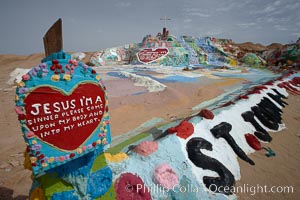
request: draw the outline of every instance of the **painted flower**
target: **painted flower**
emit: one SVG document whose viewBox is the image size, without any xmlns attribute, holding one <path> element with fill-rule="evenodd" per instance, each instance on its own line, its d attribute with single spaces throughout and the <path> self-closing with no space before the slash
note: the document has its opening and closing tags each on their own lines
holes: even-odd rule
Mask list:
<svg viewBox="0 0 300 200">
<path fill-rule="evenodd" d="M 30 159 L 32 163 L 37 161 L 37 158 L 35 157 L 30 157 Z"/>
<path fill-rule="evenodd" d="M 20 94 L 24 94 L 28 93 L 29 89 L 25 87 L 20 87 L 18 91 Z"/>
<path fill-rule="evenodd" d="M 88 70 L 89 66 L 85 64 L 82 64 L 82 69 L 83 67 L 84 71 Z"/>
<path fill-rule="evenodd" d="M 46 63 L 42 63 L 38 66 L 42 69 L 46 69 L 47 68 L 47 64 Z M 48 71 L 48 70 L 47 69 L 47 71 Z"/>
<path fill-rule="evenodd" d="M 31 149 L 34 151 L 38 151 L 41 150 L 42 147 L 41 144 L 34 144 L 36 145 L 32 145 Z"/>
<path fill-rule="evenodd" d="M 49 165 L 46 163 L 42 163 L 42 167 L 47 167 Z"/>
<path fill-rule="evenodd" d="M 40 68 L 41 67 L 38 66 L 34 67 L 34 71 L 37 72 L 41 71 L 40 70 Z"/>
<path fill-rule="evenodd" d="M 24 87 L 25 85 L 26 84 L 22 81 L 20 81 L 18 85 L 21 87 Z"/>
<path fill-rule="evenodd" d="M 64 73 L 66 72 L 64 71 L 63 68 L 61 64 L 59 64 L 58 60 L 52 60 L 52 66 L 50 68 L 51 71 L 54 71 L 54 74 L 59 75 L 57 74 Z"/>
<path fill-rule="evenodd" d="M 22 107 L 16 106 L 15 108 L 15 112 L 19 115 L 24 114 L 21 108 Z"/>
<path fill-rule="evenodd" d="M 80 148 L 78 148 L 77 151 L 78 154 L 81 154 L 82 153 L 82 149 Z"/>
<path fill-rule="evenodd" d="M 72 65 L 73 66 L 67 65 L 65 67 L 67 70 L 67 72 L 65 73 L 70 74 L 74 74 L 74 69 L 76 68 Z"/>
<path fill-rule="evenodd" d="M 103 137 L 102 142 L 103 144 L 107 144 L 108 143 L 105 137 L 104 139 Z"/>
<path fill-rule="evenodd" d="M 22 76 L 22 80 L 25 81 L 29 80 L 30 78 L 31 77 L 27 74 L 26 74 Z"/>
<path fill-rule="evenodd" d="M 40 78 L 44 77 L 48 74 L 47 65 L 44 63 L 42 63 L 35 67 L 30 72 L 29 71 L 30 75 L 34 76 L 38 76 Z"/>
<path fill-rule="evenodd" d="M 29 73 L 33 76 L 37 76 L 37 72 L 36 72 L 33 70 L 32 69 Z"/>
<path fill-rule="evenodd" d="M 56 160 L 55 159 L 54 157 L 50 157 L 48 160 L 49 163 L 51 163 Z"/>
<path fill-rule="evenodd" d="M 105 133 L 101 133 L 97 136 L 102 137 L 104 138 L 106 135 Z"/>
<path fill-rule="evenodd" d="M 69 64 L 76 66 L 78 66 L 78 61 L 76 60 L 69 60 Z"/>
<path fill-rule="evenodd" d="M 61 162 L 63 162 L 65 159 L 65 157 L 63 156 L 61 156 L 57 159 Z"/>
<path fill-rule="evenodd" d="M 71 75 L 69 74 L 65 74 L 63 77 L 64 80 L 69 81 L 71 80 Z"/>
<path fill-rule="evenodd" d="M 56 74 L 51 76 L 51 80 L 56 82 L 60 80 L 60 75 Z"/>
<path fill-rule="evenodd" d="M 32 131 L 28 131 L 30 132 L 26 133 L 26 138 L 30 139 L 34 137 L 34 133 Z M 33 145 L 32 149 L 34 150 L 35 147 L 38 147 L 36 145 L 40 146 L 38 149 L 35 150 L 41 150 L 39 149 L 42 147 L 38 144 L 34 145 Z"/>
</svg>

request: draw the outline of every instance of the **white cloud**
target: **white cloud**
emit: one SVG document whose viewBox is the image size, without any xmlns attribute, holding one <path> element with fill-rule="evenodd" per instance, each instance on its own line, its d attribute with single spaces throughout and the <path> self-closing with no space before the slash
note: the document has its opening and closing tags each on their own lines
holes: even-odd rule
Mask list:
<svg viewBox="0 0 300 200">
<path fill-rule="evenodd" d="M 207 10 L 205 11 L 206 13 L 203 13 L 203 10 L 202 10 L 198 8 L 184 8 L 182 9 L 184 13 L 182 13 L 186 16 L 194 16 L 206 18 L 210 17 L 211 15 L 207 13 Z"/>
<path fill-rule="evenodd" d="M 287 9 L 294 10 L 294 9 L 298 9 L 300 7 L 300 3 L 298 2 L 293 4 L 288 4 L 284 7 Z"/>
<path fill-rule="evenodd" d="M 277 20 L 275 18 L 269 17 L 266 19 L 266 21 L 272 23 L 270 22 L 275 22 Z"/>
<path fill-rule="evenodd" d="M 187 18 L 189 19 L 184 19 L 183 21 L 184 23 L 188 23 L 192 22 L 192 19 L 191 19 Z"/>
<path fill-rule="evenodd" d="M 242 28 L 248 28 L 252 26 L 255 26 L 257 24 L 255 22 L 252 22 L 248 23 L 241 23 L 236 25 Z"/>
<path fill-rule="evenodd" d="M 228 6 L 224 7 L 217 8 L 216 11 L 224 11 L 225 12 L 233 9 L 234 8 L 234 4 L 229 4 Z"/>
<path fill-rule="evenodd" d="M 274 24 L 274 28 L 277 30 L 283 31 L 287 30 L 287 28 L 281 25 L 276 24 L 275 26 Z"/>
<path fill-rule="evenodd" d="M 270 5 L 268 6 L 264 9 L 261 11 L 264 13 L 268 13 L 274 11 L 276 9 L 274 5 Z"/>
<path fill-rule="evenodd" d="M 222 34 L 224 32 L 222 30 L 214 29 L 210 30 L 208 30 L 201 35 L 206 36 L 217 36 Z"/>
<path fill-rule="evenodd" d="M 194 16 L 206 18 L 210 17 L 212 15 L 200 13 L 196 12 L 192 12 L 187 14 L 190 16 Z"/>
<path fill-rule="evenodd" d="M 186 12 L 200 12 L 200 9 L 196 8 L 184 8 L 183 11 Z"/>
<path fill-rule="evenodd" d="M 281 3 L 279 0 L 277 1 L 275 1 L 274 4 L 276 6 L 280 5 Z"/>
<path fill-rule="evenodd" d="M 117 7 L 121 7 L 125 8 L 126 7 L 130 7 L 131 5 L 131 3 L 129 2 L 117 2 L 119 3 L 115 4 Z"/>
<path fill-rule="evenodd" d="M 270 15 L 279 14 L 282 12 L 282 9 L 280 5 L 281 5 L 281 1 L 275 1 L 274 3 L 270 4 L 269 4 L 265 7 L 262 9 L 253 10 L 249 13 L 252 14 L 266 14 Z"/>
</svg>

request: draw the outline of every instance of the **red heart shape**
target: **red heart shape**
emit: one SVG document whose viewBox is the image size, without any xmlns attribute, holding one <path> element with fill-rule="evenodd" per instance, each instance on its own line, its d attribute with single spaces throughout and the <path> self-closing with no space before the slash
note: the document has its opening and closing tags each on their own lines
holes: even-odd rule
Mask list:
<svg viewBox="0 0 300 200">
<path fill-rule="evenodd" d="M 91 83 L 84 83 L 79 85 L 71 91 L 71 94 L 66 94 L 58 89 L 47 86 L 39 87 L 35 89 L 24 99 L 26 114 L 26 125 L 39 139 L 51 145 L 63 150 L 75 150 L 91 136 L 100 123 L 104 114 L 105 104 L 106 104 L 104 91 L 98 85 Z"/>
<path fill-rule="evenodd" d="M 143 63 L 149 63 L 159 59 L 160 58 L 167 55 L 169 53 L 168 48 L 160 48 L 154 49 L 148 48 L 150 49 L 144 49 L 140 51 L 137 55 L 139 61 Z"/>
</svg>

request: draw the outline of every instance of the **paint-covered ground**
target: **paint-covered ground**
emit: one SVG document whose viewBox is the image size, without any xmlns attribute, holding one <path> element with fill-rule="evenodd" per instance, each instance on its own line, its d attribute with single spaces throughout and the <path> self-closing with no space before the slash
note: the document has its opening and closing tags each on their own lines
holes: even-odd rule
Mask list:
<svg viewBox="0 0 300 200">
<path fill-rule="evenodd" d="M 131 150 L 130 146 L 139 144 L 143 141 L 152 141 L 160 134 L 162 134 L 171 127 L 178 125 L 182 120 L 178 120 L 166 125 L 158 127 L 149 131 L 149 136 L 145 135 L 143 139 L 124 145 L 122 151 L 127 152 L 129 157 L 119 162 L 109 162 L 109 165 L 113 171 L 114 180 L 118 180 L 122 174 L 127 173 L 135 174 L 141 178 L 150 192 L 153 199 L 234 199 L 238 197 L 234 194 L 226 195 L 211 190 L 203 184 L 203 177 L 207 176 L 224 178 L 224 174 L 220 174 L 218 170 L 211 170 L 207 165 L 207 169 L 197 166 L 190 158 L 187 152 L 187 142 L 192 139 L 201 137 L 212 144 L 212 149 L 202 150 L 202 153 L 219 161 L 226 168 L 231 172 L 236 182 L 241 179 L 240 167 L 235 150 L 225 138 L 216 138 L 210 130 L 223 121 L 232 125 L 230 134 L 240 150 L 247 154 L 256 152 L 246 141 L 245 134 L 249 133 L 252 135 L 256 131 L 254 127 L 243 119 L 241 114 L 250 110 L 254 106 L 260 103 L 264 98 L 268 98 L 278 109 L 284 109 L 278 102 L 271 98 L 269 94 L 278 95 L 275 90 L 284 96 L 288 96 L 287 90 L 278 86 L 280 83 L 288 81 L 299 74 L 294 75 L 287 79 L 276 81 L 271 84 L 264 85 L 260 92 L 251 93 L 247 93 L 247 89 L 260 85 L 276 78 L 276 76 L 271 74 L 268 76 L 259 76 L 259 71 L 253 70 L 248 76 L 242 75 L 248 78 L 242 88 L 230 88 L 226 94 L 214 100 L 210 101 L 209 107 L 213 109 L 215 116 L 213 120 L 206 119 L 199 116 L 185 119 L 194 126 L 194 130 L 189 137 L 183 138 L 170 134 L 156 141 L 159 144 L 157 150 L 149 156 L 144 156 Z M 175 183 L 172 188 L 163 187 L 158 181 L 155 181 L 155 169 L 160 165 L 166 163 L 169 165 L 178 178 L 178 182 Z M 261 127 L 271 134 L 286 128 L 284 122 L 280 123 L 277 130 L 273 130 L 267 127 L 256 119 Z M 224 107 L 220 107 L 220 103 L 224 101 L 234 101 L 234 105 L 229 105 Z M 236 97 L 242 95 L 247 95 L 248 99 L 241 99 L 237 101 Z M 263 147 L 269 146 L 265 141 L 261 141 Z M 300 91 L 299 87 L 291 86 L 296 90 Z M 141 188 L 136 190 L 141 193 Z M 207 107 L 203 105 L 201 108 Z"/>
</svg>

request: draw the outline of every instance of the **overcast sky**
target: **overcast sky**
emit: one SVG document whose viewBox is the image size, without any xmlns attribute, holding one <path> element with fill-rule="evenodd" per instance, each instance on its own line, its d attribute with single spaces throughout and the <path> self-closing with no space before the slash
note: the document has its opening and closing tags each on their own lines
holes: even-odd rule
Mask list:
<svg viewBox="0 0 300 200">
<path fill-rule="evenodd" d="M 161 31 L 164 24 L 161 20 L 165 15 L 172 19 L 166 23 L 171 34 L 180 35 L 205 36 L 209 35 L 219 38 L 229 38 L 237 42 L 244 42 L 249 41 L 267 44 L 274 42 L 288 43 L 297 40 L 300 35 L 300 0 L 294 0 L 125 0 L 119 1 L 113 0 L 0 0 L 0 54 L 27 54 L 43 52 L 43 43 L 42 38 L 52 24 L 60 17 L 63 21 L 64 51 L 95 51 L 106 48 L 141 41 L 144 36 L 148 34 L 156 35 L 157 32 Z"/>
</svg>

